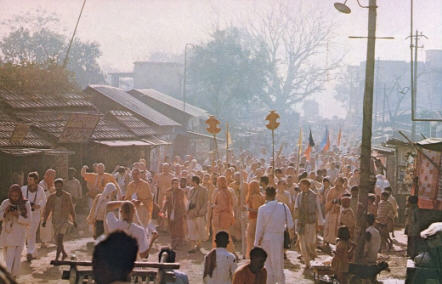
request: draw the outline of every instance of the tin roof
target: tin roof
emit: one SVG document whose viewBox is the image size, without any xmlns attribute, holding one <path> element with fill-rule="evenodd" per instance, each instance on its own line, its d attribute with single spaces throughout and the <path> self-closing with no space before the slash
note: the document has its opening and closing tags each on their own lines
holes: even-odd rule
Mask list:
<svg viewBox="0 0 442 284">
<path fill-rule="evenodd" d="M 60 111 L 36 111 L 34 112 L 17 112 L 16 116 L 22 120 L 40 129 L 57 138 L 63 133 L 66 124 L 70 117 L 71 113 Z M 118 139 L 135 138 L 136 136 L 123 126 L 117 122 L 107 118 L 102 117 L 96 127 L 91 137 L 93 139 Z"/>
<path fill-rule="evenodd" d="M 104 145 L 111 147 L 117 147 L 138 146 L 152 146 L 167 145 L 171 143 L 169 143 L 154 136 L 145 139 L 135 140 L 108 140 L 102 141 L 104 140 L 98 141 L 94 141 L 99 144 Z"/>
<path fill-rule="evenodd" d="M 155 130 L 150 126 L 141 120 L 137 118 L 134 114 L 128 111 L 115 110 L 111 110 L 110 113 L 118 122 L 126 127 L 137 136 L 143 136 L 152 135 L 156 134 Z"/>
<path fill-rule="evenodd" d="M 153 89 L 133 89 L 127 93 L 134 95 L 145 96 L 160 103 L 164 104 L 176 110 L 187 114 L 193 117 L 203 118 L 207 118 L 210 114 L 205 110 L 190 104 L 186 102 L 185 107 L 183 101 L 155 90 Z"/>
<path fill-rule="evenodd" d="M 93 104 L 85 100 L 83 96 L 76 94 L 66 94 L 54 96 L 36 94 L 31 96 L 27 96 L 11 93 L 4 90 L 0 90 L 0 99 L 2 100 L 13 109 L 27 109 L 58 108 L 62 107 L 77 108 L 93 108 Z"/>
<path fill-rule="evenodd" d="M 12 143 L 10 140 L 13 133 L 16 125 L 18 121 L 14 119 L 5 113 L 3 111 L 0 115 L 0 147 L 17 147 L 19 146 L 24 147 L 43 148 L 47 148 L 52 147 L 50 143 L 38 135 L 31 129 L 30 129 L 21 143 Z"/>
<path fill-rule="evenodd" d="M 180 124 L 164 115 L 158 112 L 137 99 L 118 88 L 113 87 L 104 85 L 89 85 L 85 90 L 93 90 L 98 93 L 110 99 L 120 105 L 142 117 L 156 125 L 161 126 L 173 126 L 171 127 L 181 126 Z"/>
<path fill-rule="evenodd" d="M 435 151 L 442 152 L 442 138 L 428 138 L 426 139 L 415 143 L 422 147 L 429 150 Z"/>
</svg>

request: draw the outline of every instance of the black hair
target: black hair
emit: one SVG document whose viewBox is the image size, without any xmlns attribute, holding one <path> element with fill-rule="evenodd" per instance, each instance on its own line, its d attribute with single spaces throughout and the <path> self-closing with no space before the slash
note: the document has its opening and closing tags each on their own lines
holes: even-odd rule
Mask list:
<svg viewBox="0 0 442 284">
<path fill-rule="evenodd" d="M 200 183 L 200 178 L 199 177 L 195 175 L 196 176 L 192 176 L 192 181 L 199 185 Z"/>
<path fill-rule="evenodd" d="M 278 169 L 275 169 L 275 174 L 278 173 L 282 173 L 282 170 L 280 168 L 276 168 Z"/>
<path fill-rule="evenodd" d="M 215 237 L 215 242 L 217 246 L 218 247 L 227 247 L 227 245 L 229 242 L 229 233 L 225 231 L 221 231 L 217 233 Z"/>
<path fill-rule="evenodd" d="M 101 277 L 96 277 L 96 273 L 102 273 L 103 271 L 109 272 L 111 281 L 127 281 L 128 276 L 134 267 L 138 251 L 138 245 L 136 239 L 128 235 L 122 231 L 116 231 L 110 234 L 109 234 L 107 238 L 95 246 L 92 263 L 95 279 L 99 278 Z"/>
<path fill-rule="evenodd" d="M 370 213 L 371 214 L 367 214 L 366 218 L 368 226 L 369 225 L 373 225 L 375 220 L 375 218 L 374 214 Z"/>
<path fill-rule="evenodd" d="M 387 191 L 392 192 L 392 188 L 389 186 L 387 187 L 386 188 L 385 186 L 384 191 Z"/>
<path fill-rule="evenodd" d="M 273 187 L 267 187 L 265 190 L 266 197 L 267 196 L 275 196 L 276 194 L 276 189 Z"/>
<path fill-rule="evenodd" d="M 356 191 L 358 192 L 359 191 L 359 187 L 358 186 L 354 186 L 351 188 L 351 192 Z"/>
<path fill-rule="evenodd" d="M 57 178 L 56 180 L 55 178 L 54 185 L 58 183 L 59 183 L 63 185 L 64 183 L 63 179 L 61 178 Z"/>
<path fill-rule="evenodd" d="M 350 232 L 347 226 L 343 225 L 338 228 L 338 233 L 337 235 L 339 239 L 346 241 L 350 239 Z"/>
<path fill-rule="evenodd" d="M 267 254 L 265 250 L 259 247 L 253 247 L 250 252 L 250 254 L 249 252 L 250 258 L 258 257 L 262 257 L 267 258 Z"/>
<path fill-rule="evenodd" d="M 269 183 L 269 177 L 267 176 L 263 176 L 260 178 L 260 182 L 263 183 L 264 183 L 268 185 Z"/>
<path fill-rule="evenodd" d="M 175 251 L 168 247 L 163 247 L 165 248 L 161 248 L 158 257 L 160 263 L 162 259 L 162 255 L 166 253 L 167 254 L 167 258 L 165 260 L 166 263 L 174 263 L 176 258 L 176 254 Z"/>
<path fill-rule="evenodd" d="M 408 197 L 408 202 L 411 204 L 417 204 L 418 202 L 418 196 L 412 195 Z"/>
<path fill-rule="evenodd" d="M 34 171 L 34 172 L 27 173 L 29 174 L 26 176 L 33 178 L 34 180 L 38 182 L 39 180 L 39 176 L 38 172 Z"/>
</svg>

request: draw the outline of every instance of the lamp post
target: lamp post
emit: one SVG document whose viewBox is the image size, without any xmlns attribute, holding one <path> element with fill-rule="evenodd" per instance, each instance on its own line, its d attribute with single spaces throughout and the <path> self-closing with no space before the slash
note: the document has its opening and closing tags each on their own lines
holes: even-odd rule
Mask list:
<svg viewBox="0 0 442 284">
<path fill-rule="evenodd" d="M 194 45 L 190 43 L 186 43 L 185 45 L 184 54 L 184 68 L 182 93 L 183 101 L 183 111 L 187 110 L 186 109 L 186 93 L 187 75 L 187 52 L 189 51 L 187 51 L 189 47 L 193 49 Z"/>
<path fill-rule="evenodd" d="M 369 0 L 369 6 L 363 6 L 357 1 L 358 5 L 363 8 L 368 8 L 368 26 L 367 49 L 366 60 L 365 81 L 363 105 L 363 113 L 362 136 L 360 163 L 360 182 L 359 201 L 362 206 L 358 209 L 357 216 L 357 220 L 360 234 L 358 237 L 358 243 L 356 253 L 356 261 L 359 262 L 361 258 L 363 250 L 365 227 L 366 229 L 366 220 L 365 216 L 367 211 L 367 206 L 368 194 L 371 190 L 373 186 L 373 178 L 370 165 L 371 163 L 371 149 L 372 127 L 373 97 L 374 76 L 375 54 L 376 26 L 376 0 Z M 335 3 L 334 5 L 337 10 L 343 13 L 349 14 L 351 10 L 346 4 L 347 0 L 343 3 Z"/>
</svg>

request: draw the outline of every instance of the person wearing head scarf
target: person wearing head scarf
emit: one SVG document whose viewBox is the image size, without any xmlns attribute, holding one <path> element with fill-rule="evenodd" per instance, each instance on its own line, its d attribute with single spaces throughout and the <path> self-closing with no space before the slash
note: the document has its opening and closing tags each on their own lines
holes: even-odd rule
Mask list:
<svg viewBox="0 0 442 284">
<path fill-rule="evenodd" d="M 92 207 L 88 216 L 87 220 L 89 224 L 93 225 L 94 229 L 94 238 L 96 239 L 100 236 L 105 233 L 104 220 L 105 220 L 106 208 L 107 203 L 116 199 L 117 191 L 117 187 L 112 183 L 107 183 L 104 188 L 102 193 L 98 194 L 95 198 L 93 202 Z"/>
<path fill-rule="evenodd" d="M 53 169 L 48 169 L 45 173 L 43 179 L 40 181 L 39 186 L 42 187 L 46 196 L 46 200 L 54 191 L 55 193 L 55 187 L 54 183 L 56 176 L 56 171 Z M 52 216 L 50 216 L 48 220 L 49 220 L 48 225 L 44 228 L 40 226 L 40 231 L 41 247 L 46 247 L 49 243 L 53 241 L 54 233 L 53 234 L 52 220 Z"/>
<path fill-rule="evenodd" d="M 249 256 L 249 253 L 254 246 L 256 226 L 258 208 L 265 203 L 265 198 L 260 192 L 259 181 L 251 181 L 248 186 L 248 193 L 246 199 L 246 203 L 248 214 L 247 237 L 247 246 L 246 255 Z"/>
<path fill-rule="evenodd" d="M 18 276 L 20 269 L 20 262 L 21 254 L 23 250 L 25 242 L 26 230 L 31 224 L 32 220 L 32 210 L 29 202 L 23 198 L 23 194 L 19 185 L 15 184 L 10 186 L 8 195 L 8 199 L 3 201 L 0 206 L 0 221 L 2 221 L 2 231 L 0 235 L 0 247 L 3 248 L 4 259 L 7 269 L 12 275 L 14 277 Z"/>
</svg>

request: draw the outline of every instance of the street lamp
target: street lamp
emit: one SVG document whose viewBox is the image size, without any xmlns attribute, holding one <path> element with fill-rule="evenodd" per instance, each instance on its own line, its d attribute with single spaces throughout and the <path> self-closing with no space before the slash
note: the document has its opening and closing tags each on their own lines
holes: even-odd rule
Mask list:
<svg viewBox="0 0 442 284">
<path fill-rule="evenodd" d="M 361 205 L 358 210 L 357 215 L 358 225 L 360 234 L 356 252 L 356 261 L 359 262 L 362 256 L 364 240 L 364 236 L 366 225 L 366 220 L 365 216 L 367 211 L 367 205 L 368 193 L 372 190 L 373 184 L 373 178 L 370 165 L 371 163 L 371 149 L 372 127 L 373 98 L 374 76 L 375 52 L 376 28 L 376 0 L 369 0 L 369 6 L 362 6 L 358 0 L 356 1 L 360 7 L 369 9 L 368 18 L 368 26 L 367 49 L 366 60 L 365 81 L 363 107 L 362 141 L 361 145 L 360 168 L 360 181 L 359 202 Z M 347 14 L 351 12 L 350 8 L 346 4 L 347 0 L 343 3 L 335 3 L 334 6 L 339 11 Z"/>
</svg>

